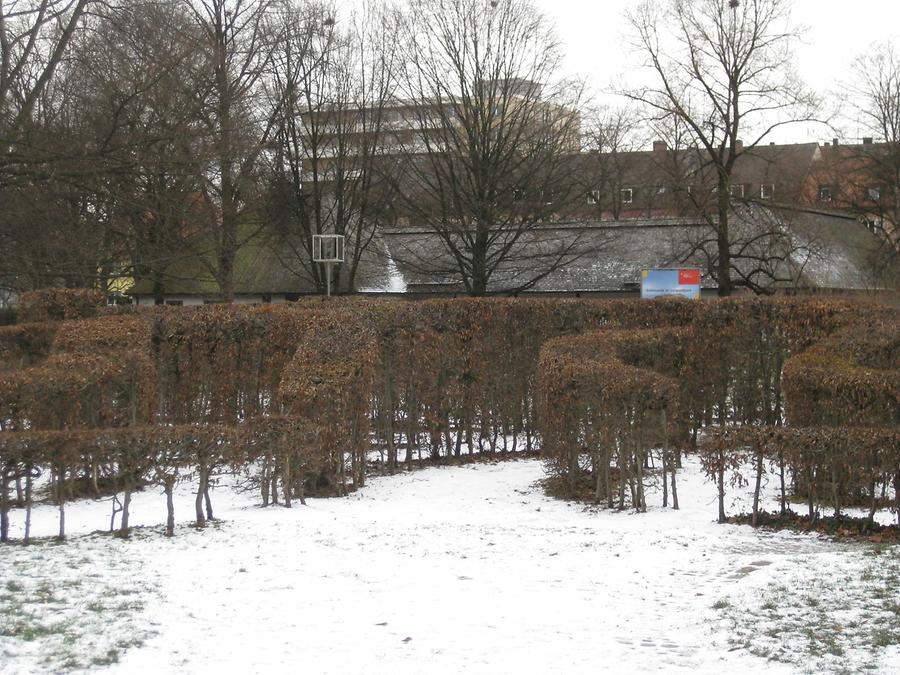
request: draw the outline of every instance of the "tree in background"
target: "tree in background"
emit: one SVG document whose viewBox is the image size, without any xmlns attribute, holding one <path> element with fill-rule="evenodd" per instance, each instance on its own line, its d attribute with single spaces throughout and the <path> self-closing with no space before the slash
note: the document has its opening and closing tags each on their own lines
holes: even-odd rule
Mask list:
<svg viewBox="0 0 900 675">
<path fill-rule="evenodd" d="M 818 108 L 817 98 L 804 87 L 795 74 L 792 47 L 800 38 L 800 30 L 790 22 L 790 0 L 649 0 L 629 15 L 638 48 L 644 56 L 654 84 L 622 92 L 647 108 L 654 120 L 676 119 L 684 123 L 692 145 L 698 149 L 704 167 L 713 174 L 715 205 L 704 214 L 716 245 L 709 270 L 718 283 L 720 296 L 732 294 L 743 247 L 736 248 L 730 225 L 732 205 L 732 178 L 737 160 L 757 147 L 778 127 L 815 118 Z"/>
<path fill-rule="evenodd" d="M 414 0 L 410 4 L 400 39 L 405 48 L 401 91 L 408 102 L 404 123 L 416 133 L 393 138 L 403 158 L 398 184 L 403 209 L 417 226 L 424 226 L 443 245 L 445 264 L 432 258 L 418 261 L 424 268 L 460 279 L 469 295 L 486 295 L 493 278 L 506 290 L 528 288 L 574 255 L 577 246 L 571 241 L 546 241 L 541 255 L 520 260 L 519 246 L 552 217 L 573 187 L 567 155 L 579 149 L 579 89 L 557 79 L 563 51 L 549 24 L 529 0 Z M 514 283 L 501 282 L 499 270 L 516 268 Z"/>
<path fill-rule="evenodd" d="M 0 248 L 5 253 L 0 258 L 0 286 L 13 291 L 49 283 L 72 283 L 71 276 L 64 280 L 47 276 L 45 252 L 52 256 L 55 242 L 44 238 L 55 219 L 66 214 L 51 213 L 44 200 L 36 196 L 36 187 L 44 184 L 54 169 L 61 149 L 58 144 L 48 149 L 40 132 L 42 124 L 52 113 L 52 97 L 48 92 L 73 40 L 94 0 L 14 0 L 0 4 L 0 205 Z"/>
<path fill-rule="evenodd" d="M 312 236 L 328 232 L 345 236 L 347 260 L 342 284 L 339 276 L 335 286 L 354 291 L 356 272 L 363 251 L 370 245 L 388 207 L 385 173 L 390 171 L 391 157 L 384 154 L 384 136 L 389 125 L 386 108 L 393 100 L 398 55 L 396 15 L 387 9 L 370 5 L 350 17 L 338 17 L 334 6 L 317 5 L 285 7 L 282 17 L 285 37 L 275 54 L 269 96 L 272 105 L 280 105 L 272 151 L 272 190 L 269 213 L 280 236 L 276 245 L 290 252 L 283 264 L 323 292 L 326 284 L 321 265 L 312 262 Z"/>
<path fill-rule="evenodd" d="M 226 302 L 233 300 L 236 256 L 240 247 L 259 233 L 263 213 L 260 168 L 261 155 L 273 136 L 280 100 L 270 107 L 264 104 L 263 86 L 281 36 L 273 29 L 274 0 L 182 0 L 196 29 L 204 70 L 198 73 L 197 114 L 211 148 L 209 164 L 201 172 L 200 193 L 207 216 L 206 237 L 198 239 L 211 251 L 200 250 L 198 259 L 205 263 L 218 285 L 221 297 Z"/>
<path fill-rule="evenodd" d="M 857 171 L 841 173 L 843 181 L 851 181 L 852 207 L 879 236 L 880 245 L 873 258 L 873 268 L 879 281 L 895 289 L 900 281 L 900 56 L 892 43 L 881 43 L 869 49 L 855 60 L 853 65 L 854 83 L 850 87 L 856 118 L 874 142 L 852 147 L 850 160 L 858 167 Z"/>
<path fill-rule="evenodd" d="M 579 171 L 577 175 L 588 203 L 599 219 L 607 212 L 615 219 L 619 218 L 624 207 L 623 198 L 624 191 L 632 184 L 628 182 L 629 173 L 634 171 L 633 152 L 641 149 L 641 125 L 635 111 L 629 108 L 604 108 L 591 110 L 585 117 L 582 126 L 583 150 L 586 155 L 583 172 Z"/>
</svg>

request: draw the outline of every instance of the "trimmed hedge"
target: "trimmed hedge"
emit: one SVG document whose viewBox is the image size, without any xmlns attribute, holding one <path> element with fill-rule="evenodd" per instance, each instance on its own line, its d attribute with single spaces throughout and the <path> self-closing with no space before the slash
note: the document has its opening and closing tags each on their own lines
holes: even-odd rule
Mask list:
<svg viewBox="0 0 900 675">
<path fill-rule="evenodd" d="M 49 288 L 23 293 L 20 299 L 17 317 L 18 321 L 25 323 L 32 322 L 57 321 L 67 319 L 78 319 L 96 316 L 106 304 L 106 298 L 102 292 L 90 289 L 77 289 Z"/>
<path fill-rule="evenodd" d="M 64 482 L 130 471 L 143 479 L 168 464 L 200 476 L 197 514 L 211 516 L 208 485 L 215 468 L 227 462 L 250 472 L 266 503 L 291 500 L 313 490 L 342 493 L 363 484 L 372 448 L 384 453 L 384 470 L 447 455 L 542 449 L 564 496 L 577 496 L 584 487 L 598 501 L 644 509 L 643 478 L 659 458 L 667 497 L 677 504 L 674 467 L 711 425 L 774 426 L 785 423 L 818 426 L 828 414 L 835 424 L 896 428 L 897 312 L 831 300 L 785 299 L 733 299 L 701 303 L 682 300 L 452 299 L 415 302 L 350 299 L 310 299 L 288 305 L 157 308 L 80 320 L 16 326 L 0 333 L 0 347 L 11 355 L 0 377 L 0 437 L 7 438 L 10 429 L 31 435 L 29 466 L 58 471 Z M 82 457 L 60 469 L 55 447 L 68 434 L 122 453 L 127 439 L 153 460 L 149 463 L 81 448 Z M 22 477 L 23 458 L 0 439 L 0 460 L 8 467 L 3 490 Z M 856 384 L 833 375 L 822 363 L 837 348 Z M 725 445 L 711 451 L 721 492 L 726 472 Z M 778 456 L 779 470 L 792 467 L 786 450 Z M 78 312 L 44 309 L 46 316 Z"/>
</svg>

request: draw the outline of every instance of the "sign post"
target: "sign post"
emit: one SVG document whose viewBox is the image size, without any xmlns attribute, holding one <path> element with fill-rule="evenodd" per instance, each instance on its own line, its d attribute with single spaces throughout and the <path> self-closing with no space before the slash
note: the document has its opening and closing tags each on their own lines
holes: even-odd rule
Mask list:
<svg viewBox="0 0 900 675">
<path fill-rule="evenodd" d="M 333 264 L 344 262 L 344 236 L 333 234 L 317 234 L 313 236 L 313 261 L 317 263 L 324 263 L 326 272 L 326 282 L 327 296 L 331 296 L 331 268 Z"/>
<path fill-rule="evenodd" d="M 674 269 L 650 269 L 642 270 L 641 291 L 641 299 L 647 299 L 671 295 L 695 299 L 700 299 L 700 290 L 701 270 L 694 268 Z"/>
</svg>

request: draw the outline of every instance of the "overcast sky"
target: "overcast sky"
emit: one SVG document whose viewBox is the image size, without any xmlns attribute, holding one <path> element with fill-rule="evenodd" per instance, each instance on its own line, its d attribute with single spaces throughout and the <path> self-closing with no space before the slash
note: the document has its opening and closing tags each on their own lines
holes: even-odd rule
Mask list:
<svg viewBox="0 0 900 675">
<path fill-rule="evenodd" d="M 797 69 L 806 84 L 821 94 L 834 93 L 840 98 L 840 82 L 850 79 L 849 67 L 854 57 L 875 42 L 889 40 L 900 41 L 900 0 L 794 0 L 793 7 L 794 24 L 805 27 L 803 42 L 796 47 Z M 625 16 L 626 9 L 637 7 L 639 0 L 533 0 L 542 13 L 553 21 L 566 52 L 566 75 L 583 77 L 595 92 L 602 92 L 614 80 L 625 81 L 639 58 L 629 52 L 628 25 Z M 823 141 L 831 138 L 835 132 L 822 126 L 790 126 L 780 130 L 770 139 L 779 142 Z M 851 142 L 864 133 L 858 133 L 852 118 L 842 122 L 841 130 Z M 342 0 L 346 5 L 355 6 L 366 0 Z"/>
<path fill-rule="evenodd" d="M 900 33 L 900 4 L 895 0 L 795 0 L 793 11 L 795 23 L 806 27 L 804 42 L 796 48 L 798 71 L 809 86 L 821 93 L 839 89 L 839 82 L 849 79 L 849 66 L 853 58 L 874 42 L 890 39 L 897 40 Z M 565 45 L 567 56 L 567 71 L 584 76 L 594 87 L 601 89 L 615 77 L 626 75 L 635 57 L 629 54 L 626 37 L 627 25 L 624 14 L 627 9 L 638 4 L 637 0 L 534 0 L 543 13 L 554 20 L 558 35 Z M 831 137 L 829 130 L 818 128 L 791 128 L 781 131 L 775 139 L 781 142 L 791 141 L 824 140 Z M 846 124 L 845 132 L 851 137 L 856 135 L 853 122 Z"/>
</svg>

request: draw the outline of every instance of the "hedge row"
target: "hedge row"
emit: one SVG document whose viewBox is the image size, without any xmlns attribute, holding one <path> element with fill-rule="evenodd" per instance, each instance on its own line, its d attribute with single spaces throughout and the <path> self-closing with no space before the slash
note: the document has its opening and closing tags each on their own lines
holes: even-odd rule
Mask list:
<svg viewBox="0 0 900 675">
<path fill-rule="evenodd" d="M 874 524 L 874 516 L 887 492 L 878 488 L 892 486 L 894 492 L 893 505 L 900 523 L 900 429 L 884 427 L 725 427 L 708 429 L 701 450 L 702 463 L 708 476 L 724 485 L 723 474 L 727 477 L 729 486 L 743 486 L 754 480 L 752 515 L 754 526 L 759 514 L 760 492 L 764 476 L 784 463 L 788 466 L 793 479 L 795 495 L 805 501 L 810 522 L 817 520 L 822 504 L 831 507 L 838 519 L 847 503 L 867 503 L 869 527 Z M 724 488 L 719 493 L 720 510 L 724 510 Z M 751 475 L 744 475 L 749 466 Z"/>
<path fill-rule="evenodd" d="M 50 351 L 58 326 L 51 323 L 24 323 L 15 325 L 0 326 L 0 371 L 18 370 L 38 363 L 47 357 Z"/>
<path fill-rule="evenodd" d="M 892 427 L 900 426 L 900 325 L 865 322 L 847 328 L 791 359 L 786 365 L 784 373 L 784 384 L 789 403 L 788 416 L 792 424 L 804 426 L 870 425 Z"/>
<path fill-rule="evenodd" d="M 700 430 L 715 424 L 774 429 L 785 423 L 800 426 L 873 426 L 891 437 L 900 422 L 898 363 L 900 333 L 897 312 L 882 308 L 851 309 L 841 303 L 739 302 L 704 303 L 704 311 L 689 328 L 604 332 L 548 341 L 541 350 L 541 431 L 557 489 L 567 497 L 588 497 L 614 504 L 612 491 L 619 490 L 619 507 L 623 506 L 624 484 L 631 486 L 641 473 L 640 462 L 648 466 L 654 448 L 660 457 L 664 485 L 672 459 L 670 447 L 683 448 L 694 447 Z M 883 493 L 896 476 L 882 470 L 882 460 L 898 462 L 897 445 L 888 445 L 883 456 L 869 451 L 846 453 L 860 464 L 856 472 L 840 470 L 834 502 L 840 504 L 851 498 L 870 502 L 879 487 Z M 737 473 L 748 454 L 737 445 L 728 454 L 714 443 L 704 457 L 719 488 L 719 519 L 724 520 L 725 473 Z M 791 466 L 782 452 L 777 458 L 785 503 L 785 469 L 794 479 L 796 491 L 802 491 L 805 467 Z M 631 505 L 641 510 L 645 505 L 640 485 L 632 489 Z M 668 378 L 667 390 L 658 385 L 660 375 Z M 646 393 L 666 390 L 664 400 Z M 842 447 L 855 447 L 852 433 Z M 877 474 L 876 486 L 868 483 L 873 471 Z"/>
<path fill-rule="evenodd" d="M 785 361 L 857 326 L 882 326 L 887 336 L 897 325 L 896 312 L 829 300 L 741 299 L 701 303 L 672 299 L 653 301 L 494 299 L 437 300 L 415 303 L 361 299 L 314 300 L 279 306 L 164 308 L 52 324 L 52 343 L 12 336 L 22 368 L 4 373 L 0 388 L 0 414 L 5 428 L 34 431 L 52 429 L 105 431 L 112 427 L 239 428 L 278 417 L 294 437 L 293 449 L 273 451 L 255 470 L 266 502 L 281 488 L 289 499 L 298 494 L 297 465 L 314 467 L 316 474 L 304 473 L 303 486 L 345 491 L 363 483 L 369 446 L 385 449 L 387 469 L 430 456 L 535 448 L 540 434 L 558 478 L 572 488 L 587 475 L 596 497 L 623 501 L 626 487 L 632 504 L 643 509 L 643 474 L 655 448 L 663 447 L 660 460 L 671 477 L 683 448 L 691 447 L 703 428 L 714 424 L 775 425 L 785 421 L 781 373 Z M 854 368 L 889 362 L 897 346 L 873 341 L 856 345 Z M 289 449 L 287 432 L 275 429 L 252 441 Z M 51 464 L 53 448 L 48 446 L 31 460 Z M 199 497 L 207 498 L 208 471 L 201 471 Z"/>
<path fill-rule="evenodd" d="M 292 494 L 299 494 L 302 501 L 304 485 L 317 479 L 321 470 L 314 457 L 302 451 L 306 427 L 296 420 L 285 418 L 268 418 L 250 421 L 237 427 L 219 425 L 149 426 L 85 430 L 7 432 L 0 435 L 0 542 L 9 540 L 9 513 L 16 503 L 26 509 L 25 540 L 30 536 L 30 514 L 34 492 L 33 483 L 43 470 L 51 474 L 50 493 L 59 509 L 59 538 L 65 537 L 65 504 L 76 492 L 100 494 L 100 485 L 122 495 L 119 533 L 128 533 L 131 494 L 144 486 L 161 486 L 167 502 L 167 535 L 174 533 L 173 490 L 179 482 L 199 479 L 202 487 L 196 492 L 195 523 L 202 525 L 213 516 L 209 490 L 209 478 L 218 467 L 228 466 L 237 469 L 253 464 L 268 467 L 265 484 L 258 484 L 267 501 L 278 501 L 277 492 L 280 487 L 285 505 L 290 506 Z"/>
<path fill-rule="evenodd" d="M 553 473 L 565 479 L 565 494 L 572 495 L 579 493 L 577 481 L 583 475 L 582 460 L 588 459 L 595 501 L 624 506 L 626 484 L 630 493 L 630 503 L 640 511 L 646 508 L 643 485 L 650 447 L 661 447 L 662 483 L 668 491 L 668 475 L 674 459 L 666 439 L 672 434 L 672 424 L 677 422 L 678 385 L 676 378 L 656 372 L 676 363 L 691 332 L 683 328 L 651 330 L 600 331 L 549 340 L 541 349 L 539 360 L 540 379 L 539 401 L 542 450 Z M 673 499 L 677 505 L 675 475 L 671 472 Z"/>
<path fill-rule="evenodd" d="M 100 313 L 106 304 L 105 296 L 102 292 L 90 289 L 73 289 L 49 288 L 23 293 L 19 302 L 17 318 L 19 322 L 41 322 L 92 317 Z"/>
</svg>

